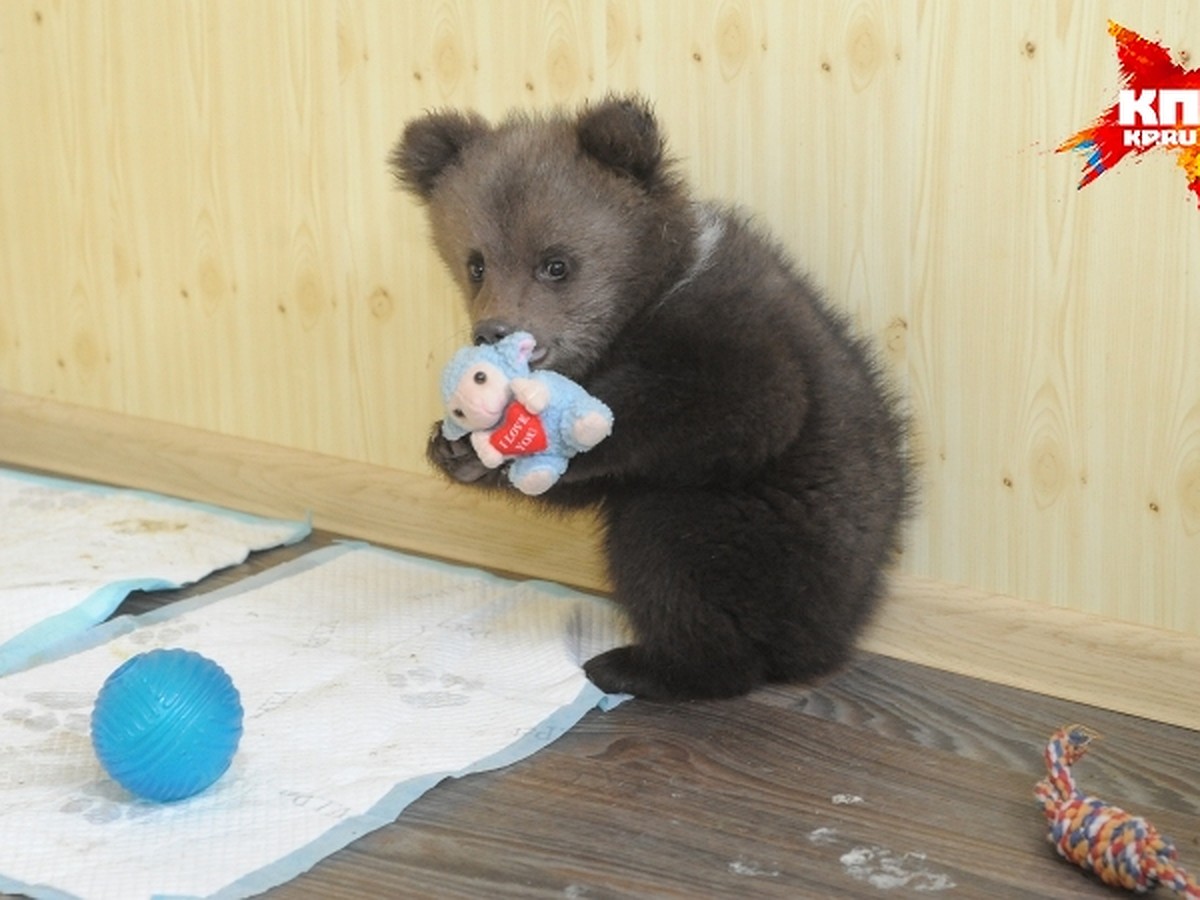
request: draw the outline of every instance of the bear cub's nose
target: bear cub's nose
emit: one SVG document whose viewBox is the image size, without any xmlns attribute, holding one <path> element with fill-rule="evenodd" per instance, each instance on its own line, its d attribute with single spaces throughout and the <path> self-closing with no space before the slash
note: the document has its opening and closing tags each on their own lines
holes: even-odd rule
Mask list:
<svg viewBox="0 0 1200 900">
<path fill-rule="evenodd" d="M 495 344 L 513 332 L 513 328 L 505 321 L 498 319 L 487 319 L 479 322 L 473 327 L 474 345 Z"/>
</svg>

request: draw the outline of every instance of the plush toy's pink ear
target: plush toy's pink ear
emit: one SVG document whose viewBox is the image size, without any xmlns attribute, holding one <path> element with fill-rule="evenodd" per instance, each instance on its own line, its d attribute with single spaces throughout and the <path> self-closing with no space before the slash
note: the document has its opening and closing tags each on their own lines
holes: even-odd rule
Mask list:
<svg viewBox="0 0 1200 900">
<path fill-rule="evenodd" d="M 531 334 L 521 333 L 518 339 L 516 350 L 518 358 L 523 362 L 527 362 L 531 357 L 537 343 Z"/>
<path fill-rule="evenodd" d="M 514 332 L 504 338 L 493 347 L 508 367 L 510 376 L 522 374 L 528 371 L 528 363 L 536 345 L 534 337 L 529 332 Z"/>
</svg>

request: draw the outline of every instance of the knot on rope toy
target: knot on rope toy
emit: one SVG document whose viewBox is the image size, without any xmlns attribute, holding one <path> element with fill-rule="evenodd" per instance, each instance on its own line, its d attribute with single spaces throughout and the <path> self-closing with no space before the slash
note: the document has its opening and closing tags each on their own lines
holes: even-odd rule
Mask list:
<svg viewBox="0 0 1200 900">
<path fill-rule="evenodd" d="M 1082 792 L 1077 788 L 1069 767 L 1085 755 L 1091 742 L 1100 736 L 1082 726 L 1074 725 L 1059 730 L 1051 738 L 1045 750 L 1047 777 L 1036 784 L 1035 791 L 1049 826 L 1048 838 L 1062 857 L 1095 874 L 1103 883 L 1143 893 L 1161 884 L 1192 900 L 1200 900 L 1200 884 L 1179 866 L 1176 848 L 1148 821 Z"/>
</svg>

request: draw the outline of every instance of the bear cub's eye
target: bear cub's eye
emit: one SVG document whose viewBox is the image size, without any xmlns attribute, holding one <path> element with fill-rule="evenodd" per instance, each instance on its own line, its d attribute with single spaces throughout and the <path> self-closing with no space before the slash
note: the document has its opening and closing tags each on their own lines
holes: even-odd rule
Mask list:
<svg viewBox="0 0 1200 900">
<path fill-rule="evenodd" d="M 481 385 L 487 383 L 487 374 L 483 371 L 478 371 L 474 373 L 473 379 L 475 383 Z"/>
<path fill-rule="evenodd" d="M 482 254 L 473 251 L 469 256 L 467 262 L 467 271 L 469 279 L 473 282 L 482 282 L 485 274 L 485 266 Z"/>
<path fill-rule="evenodd" d="M 537 271 L 537 277 L 541 280 L 555 282 L 565 280 L 570 272 L 570 267 L 567 261 L 560 257 L 548 257 L 541 262 Z"/>
</svg>

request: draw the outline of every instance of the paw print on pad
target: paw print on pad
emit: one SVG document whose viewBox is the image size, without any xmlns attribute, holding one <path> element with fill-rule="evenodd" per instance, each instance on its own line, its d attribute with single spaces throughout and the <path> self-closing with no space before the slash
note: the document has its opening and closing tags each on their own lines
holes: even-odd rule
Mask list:
<svg viewBox="0 0 1200 900">
<path fill-rule="evenodd" d="M 387 679 L 389 686 L 401 690 L 401 702 L 423 709 L 462 706 L 472 701 L 472 694 L 482 689 L 485 684 L 480 680 L 467 678 L 451 673 L 440 673 L 428 667 L 415 667 L 402 672 L 389 673 Z"/>
<path fill-rule="evenodd" d="M 159 625 L 146 627 L 133 632 L 127 637 L 131 643 L 140 646 L 167 647 L 180 643 L 181 639 L 200 630 L 200 626 L 190 622 L 167 622 Z"/>
<path fill-rule="evenodd" d="M 80 789 L 79 793 L 58 807 L 60 813 L 80 816 L 90 824 L 100 826 L 121 820 L 137 820 L 153 814 L 162 807 L 150 802 L 134 799 L 115 783 L 107 780 L 97 780 Z"/>
<path fill-rule="evenodd" d="M 47 733 L 60 730 L 85 735 L 90 734 L 90 712 L 93 702 L 93 696 L 81 692 L 46 691 L 29 693 L 24 698 L 26 705 L 6 710 L 1 717 L 6 721 L 15 723 L 31 731 Z"/>
</svg>

